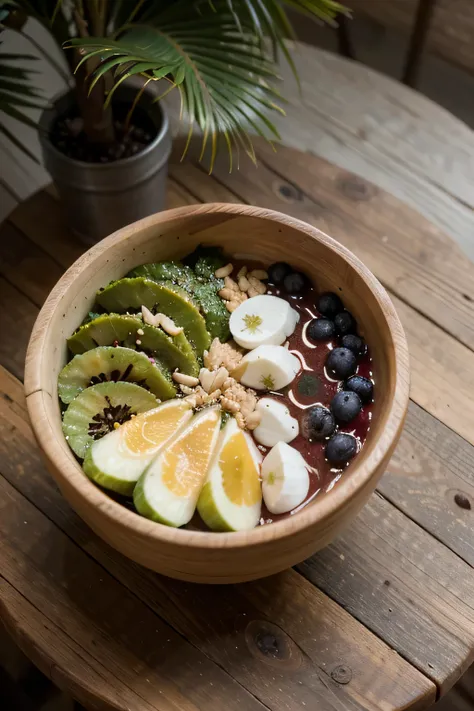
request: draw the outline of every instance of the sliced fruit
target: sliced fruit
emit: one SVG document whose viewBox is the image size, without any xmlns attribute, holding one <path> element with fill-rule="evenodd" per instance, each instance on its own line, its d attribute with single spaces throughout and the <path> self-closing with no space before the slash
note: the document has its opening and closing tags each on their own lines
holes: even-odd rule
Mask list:
<svg viewBox="0 0 474 711">
<path fill-rule="evenodd" d="M 110 382 L 94 385 L 87 388 L 70 403 L 63 416 L 63 422 L 62 429 L 68 444 L 78 457 L 84 458 L 86 451 L 93 441 L 99 439 L 109 432 L 113 431 L 116 423 L 120 425 L 129 420 L 132 416 L 151 409 L 157 406 L 157 399 L 153 394 L 136 384 L 124 382 Z"/>
<path fill-rule="evenodd" d="M 193 271 L 189 266 L 185 265 L 178 261 L 174 261 L 151 263 L 144 264 L 132 270 L 127 276 L 131 278 L 138 277 L 143 277 L 159 282 L 170 281 L 188 290 L 187 288 L 189 283 L 195 281 L 195 275 Z"/>
<path fill-rule="evenodd" d="M 134 343 L 137 337 L 137 331 L 142 325 L 141 320 L 135 316 L 114 314 L 104 314 L 97 317 L 81 326 L 67 341 L 68 347 L 73 354 L 83 353 L 98 346 L 105 346 L 112 345 L 116 342 L 121 344 L 127 340 Z"/>
<path fill-rule="evenodd" d="M 252 529 L 259 523 L 262 497 L 259 472 L 262 456 L 251 437 L 240 429 L 235 419 L 231 418 L 222 430 L 209 470 L 208 476 L 199 498 L 197 506 L 199 514 L 210 529 L 217 531 L 236 531 Z"/>
<path fill-rule="evenodd" d="M 272 448 L 263 461 L 261 469 L 263 497 L 267 508 L 271 513 L 280 514 L 291 511 L 305 500 L 309 490 L 309 475 L 305 460 L 297 450 L 284 442 L 280 442 Z"/>
<path fill-rule="evenodd" d="M 268 398 L 264 397 L 259 400 L 256 406 L 256 410 L 260 413 L 261 417 L 260 423 L 253 431 L 253 437 L 258 443 L 268 447 L 272 447 L 280 441 L 288 443 L 297 437 L 299 433 L 299 427 L 298 420 L 291 416 L 289 409 L 284 403 L 272 398 Z"/>
<path fill-rule="evenodd" d="M 241 303 L 230 316 L 230 330 L 234 339 L 238 344 L 247 349 L 253 349 L 262 345 L 282 345 L 287 338 L 293 333 L 299 320 L 299 313 L 293 309 L 287 301 L 276 296 L 268 295 L 258 295 Z"/>
<path fill-rule="evenodd" d="M 108 346 L 101 346 L 74 357 L 62 370 L 58 378 L 58 394 L 64 403 L 70 403 L 78 394 L 91 385 L 110 381 L 115 382 L 122 381 L 133 382 L 151 391 L 154 395 L 162 400 L 167 400 L 176 396 L 176 389 L 171 378 L 170 371 L 163 368 L 160 364 L 152 363 L 146 355 L 128 348 Z"/>
<path fill-rule="evenodd" d="M 130 348 L 143 350 L 155 357 L 162 363 L 171 370 L 178 368 L 179 371 L 190 375 L 197 375 L 199 371 L 199 364 L 194 350 L 183 332 L 175 336 L 170 336 L 161 329 L 144 323 L 139 315 L 115 314 L 105 314 L 98 317 L 79 328 L 68 340 L 69 349 L 75 354 L 83 353 L 98 346 L 122 345 Z"/>
<path fill-rule="evenodd" d="M 164 313 L 175 321 L 176 325 L 183 327 L 186 335 L 199 355 L 210 346 L 210 336 L 206 329 L 205 322 L 197 307 L 191 300 L 188 294 L 183 290 L 170 283 L 158 283 L 148 279 L 139 277 L 135 278 L 125 278 L 112 283 L 97 294 L 97 302 L 104 308 L 112 312 L 124 312 L 128 310 L 139 310 L 143 304 L 153 312 L 160 312 Z"/>
<path fill-rule="evenodd" d="M 205 319 L 207 328 L 212 338 L 218 337 L 224 343 L 229 337 L 229 314 L 222 300 L 217 294 L 218 290 L 223 287 L 223 281 L 216 279 L 212 276 L 206 277 L 197 277 L 190 267 L 179 262 L 164 262 L 145 264 L 131 271 L 128 277 L 144 277 L 162 283 L 171 282 L 183 288 L 190 296 L 194 297 Z"/>
<path fill-rule="evenodd" d="M 88 477 L 103 487 L 124 495 L 132 495 L 136 482 L 159 451 L 173 439 L 191 418 L 193 413 L 188 403 L 181 399 L 174 399 L 142 414 L 138 415 L 92 444 L 86 452 L 83 468 Z"/>
<path fill-rule="evenodd" d="M 246 354 L 232 374 L 246 386 L 260 390 L 279 390 L 290 383 L 301 369 L 301 364 L 298 358 L 282 346 L 270 345 L 261 345 Z"/>
<path fill-rule="evenodd" d="M 190 521 L 195 511 L 198 498 L 205 480 L 212 454 L 218 439 L 220 428 L 220 410 L 216 408 L 209 408 L 197 414 L 180 434 L 158 456 L 140 478 L 134 490 L 134 503 L 137 510 L 143 516 L 166 525 L 177 527 L 184 525 Z"/>
</svg>

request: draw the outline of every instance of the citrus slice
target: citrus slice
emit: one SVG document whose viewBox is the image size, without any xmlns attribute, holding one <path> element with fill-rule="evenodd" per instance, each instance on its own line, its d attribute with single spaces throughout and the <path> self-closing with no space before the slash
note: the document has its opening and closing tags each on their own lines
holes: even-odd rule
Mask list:
<svg viewBox="0 0 474 711">
<path fill-rule="evenodd" d="M 133 418 L 91 445 L 85 457 L 83 468 L 88 477 L 103 487 L 124 495 L 131 495 L 138 479 L 163 446 L 167 444 L 192 417 L 192 410 L 187 402 L 181 399 L 174 399 Z"/>
<path fill-rule="evenodd" d="M 192 420 L 173 442 L 162 451 L 140 478 L 134 491 L 134 504 L 140 514 L 150 519 L 170 526 L 179 527 L 189 522 L 193 516 L 198 498 L 205 480 L 211 457 L 216 445 L 219 433 L 221 416 L 219 408 L 209 408 L 194 416 Z"/>
<path fill-rule="evenodd" d="M 252 529 L 259 523 L 262 495 L 259 473 L 262 456 L 251 437 L 240 429 L 235 419 L 231 417 L 222 431 L 212 460 L 207 479 L 199 498 L 197 508 L 201 517 L 210 529 L 217 531 L 236 531 Z"/>
</svg>

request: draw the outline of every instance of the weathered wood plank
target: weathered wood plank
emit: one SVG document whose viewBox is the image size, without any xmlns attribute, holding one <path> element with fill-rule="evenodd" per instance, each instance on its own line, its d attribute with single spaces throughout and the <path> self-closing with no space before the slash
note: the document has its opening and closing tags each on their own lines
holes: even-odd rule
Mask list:
<svg viewBox="0 0 474 711">
<path fill-rule="evenodd" d="M 446 693 L 474 659 L 474 573 L 472 568 L 376 493 L 350 528 L 338 538 L 336 542 L 297 567 L 300 572 L 342 605 L 370 629 L 379 634 L 398 652 L 437 683 L 441 694 Z"/>
<path fill-rule="evenodd" d="M 417 92 L 366 67 L 321 50 L 298 43 L 293 54 L 302 82 L 302 98 L 291 79 L 291 71 L 285 66 L 281 67 L 285 93 L 290 102 L 285 107 L 286 117 L 275 115 L 274 119 L 286 145 L 313 153 L 368 180 L 410 205 L 453 238 L 474 260 L 474 195 L 471 187 L 474 181 L 474 132 L 443 108 Z"/>
<path fill-rule="evenodd" d="M 473 48 L 474 28 L 474 17 L 472 10 L 471 0 L 436 0 L 433 5 L 433 14 L 428 28 L 426 49 L 440 55 L 453 63 L 461 66 L 474 74 L 474 52 Z M 376 20 L 383 26 L 394 27 L 403 31 L 405 36 L 410 35 L 415 21 L 418 4 L 418 0 L 404 0 L 404 2 L 374 2 L 374 0 L 349 0 L 346 4 L 357 13 L 364 14 L 371 18 Z"/>
<path fill-rule="evenodd" d="M 42 613 L 44 618 L 60 628 L 78 655 L 84 650 L 115 684 L 123 685 L 137 695 L 134 708 L 179 709 L 214 709 L 220 711 L 224 707 L 237 711 L 243 707 L 253 711 L 263 711 L 263 706 L 229 676 L 186 641 L 88 556 L 5 480 L 0 477 L 0 527 L 2 542 L 0 556 L 2 577 Z"/>
<path fill-rule="evenodd" d="M 23 375 L 25 356 L 29 338 L 38 310 L 33 303 L 6 280 L 0 276 L 0 358 L 0 363 L 17 377 L 22 379 Z"/>
<path fill-rule="evenodd" d="M 360 257 L 386 287 L 435 322 L 459 340 L 474 349 L 474 265 L 444 233 L 416 212 L 386 192 L 322 159 L 278 146 L 276 154 L 264 141 L 258 141 L 257 154 L 265 164 L 256 171 L 248 167 L 243 172 L 254 183 L 263 184 L 273 187 L 269 199 L 285 191 L 289 209 L 294 203 L 297 209 L 303 195 L 313 201 L 313 220 Z M 302 192 L 293 190 L 289 182 Z M 281 186 L 274 176 L 281 177 Z M 271 168 L 267 175 L 265 167 Z"/>
<path fill-rule="evenodd" d="M 406 424 L 397 448 L 385 474 L 378 486 L 378 490 L 408 516 L 474 567 L 474 448 L 444 425 L 414 403 L 410 403 Z"/>
<path fill-rule="evenodd" d="M 41 307 L 47 295 L 62 275 L 63 270 L 59 264 L 40 248 L 39 248 L 21 231 L 8 221 L 1 228 L 0 257 L 0 273 L 21 292 L 31 300 L 37 307 Z"/>
<path fill-rule="evenodd" d="M 293 571 L 251 584 L 228 587 L 224 596 L 219 587 L 191 585 L 163 578 L 129 562 L 90 533 L 85 525 L 70 509 L 44 470 L 26 418 L 21 385 L 3 370 L 0 375 L 1 390 L 0 407 L 0 469 L 8 480 L 69 536 L 136 595 L 257 697 L 266 706 L 278 711 L 282 708 L 299 709 L 303 704 L 333 711 L 390 708 L 388 698 L 394 708 L 425 708 L 432 700 L 433 688 L 415 671 L 331 600 Z M 347 684 L 337 682 L 341 666 L 351 670 L 352 681 Z"/>
</svg>

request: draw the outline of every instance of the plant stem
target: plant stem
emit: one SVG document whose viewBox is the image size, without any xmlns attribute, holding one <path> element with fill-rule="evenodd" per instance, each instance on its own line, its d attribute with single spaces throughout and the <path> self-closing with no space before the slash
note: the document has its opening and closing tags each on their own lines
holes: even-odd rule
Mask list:
<svg viewBox="0 0 474 711">
<path fill-rule="evenodd" d="M 88 139 L 92 143 L 107 145 L 115 141 L 112 107 L 104 108 L 106 84 L 104 78 L 100 79 L 89 94 L 88 89 L 88 78 L 101 62 L 98 58 L 93 57 L 80 67 L 76 75 L 77 100 L 84 123 L 84 130 Z M 74 18 L 78 32 L 81 37 L 89 37 L 88 24 L 86 16 L 90 18 L 91 29 L 95 28 L 105 30 L 106 15 L 105 0 L 98 0 L 94 2 L 79 2 L 74 10 Z"/>
</svg>

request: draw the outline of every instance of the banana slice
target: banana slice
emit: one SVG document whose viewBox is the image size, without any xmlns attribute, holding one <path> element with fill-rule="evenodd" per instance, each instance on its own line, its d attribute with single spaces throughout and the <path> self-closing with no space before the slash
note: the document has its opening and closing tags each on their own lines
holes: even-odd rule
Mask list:
<svg viewBox="0 0 474 711">
<path fill-rule="evenodd" d="M 289 443 L 299 435 L 299 424 L 297 419 L 291 416 L 290 412 L 286 405 L 273 398 L 264 397 L 259 400 L 256 406 L 256 410 L 260 413 L 261 417 L 260 423 L 253 431 L 253 437 L 258 443 L 271 448 L 279 442 Z"/>
<path fill-rule="evenodd" d="M 205 409 L 194 417 L 187 426 L 158 456 L 140 478 L 133 492 L 134 504 L 140 514 L 155 521 L 174 527 L 179 527 L 189 522 L 194 514 L 198 498 L 205 480 L 212 454 L 219 436 L 221 413 L 219 407 Z"/>
<path fill-rule="evenodd" d="M 299 313 L 293 309 L 287 301 L 278 297 L 270 295 L 258 295 L 241 303 L 231 315 L 229 323 L 230 330 L 235 341 L 244 348 L 250 350 L 262 345 L 281 345 L 294 331 L 299 319 Z"/>
<path fill-rule="evenodd" d="M 88 477 L 103 487 L 124 495 L 131 495 L 138 479 L 162 447 L 170 441 L 191 418 L 193 413 L 188 403 L 181 399 L 174 399 L 137 416 L 93 443 L 87 451 L 83 464 L 83 468 Z"/>
<path fill-rule="evenodd" d="M 298 358 L 282 346 L 270 345 L 261 345 L 246 354 L 232 374 L 246 386 L 259 390 L 279 390 L 292 382 L 301 369 L 301 364 Z"/>
<path fill-rule="evenodd" d="M 259 523 L 262 494 L 259 473 L 262 456 L 251 437 L 240 429 L 235 419 L 231 417 L 221 432 L 209 471 L 208 477 L 199 498 L 197 508 L 201 517 L 210 529 L 216 531 L 238 531 L 252 529 Z"/>
<path fill-rule="evenodd" d="M 261 469 L 263 497 L 267 508 L 271 513 L 280 514 L 291 511 L 305 500 L 309 490 L 309 476 L 306 462 L 300 453 L 294 448 L 283 442 L 279 442 L 271 450 L 264 459 Z"/>
</svg>

